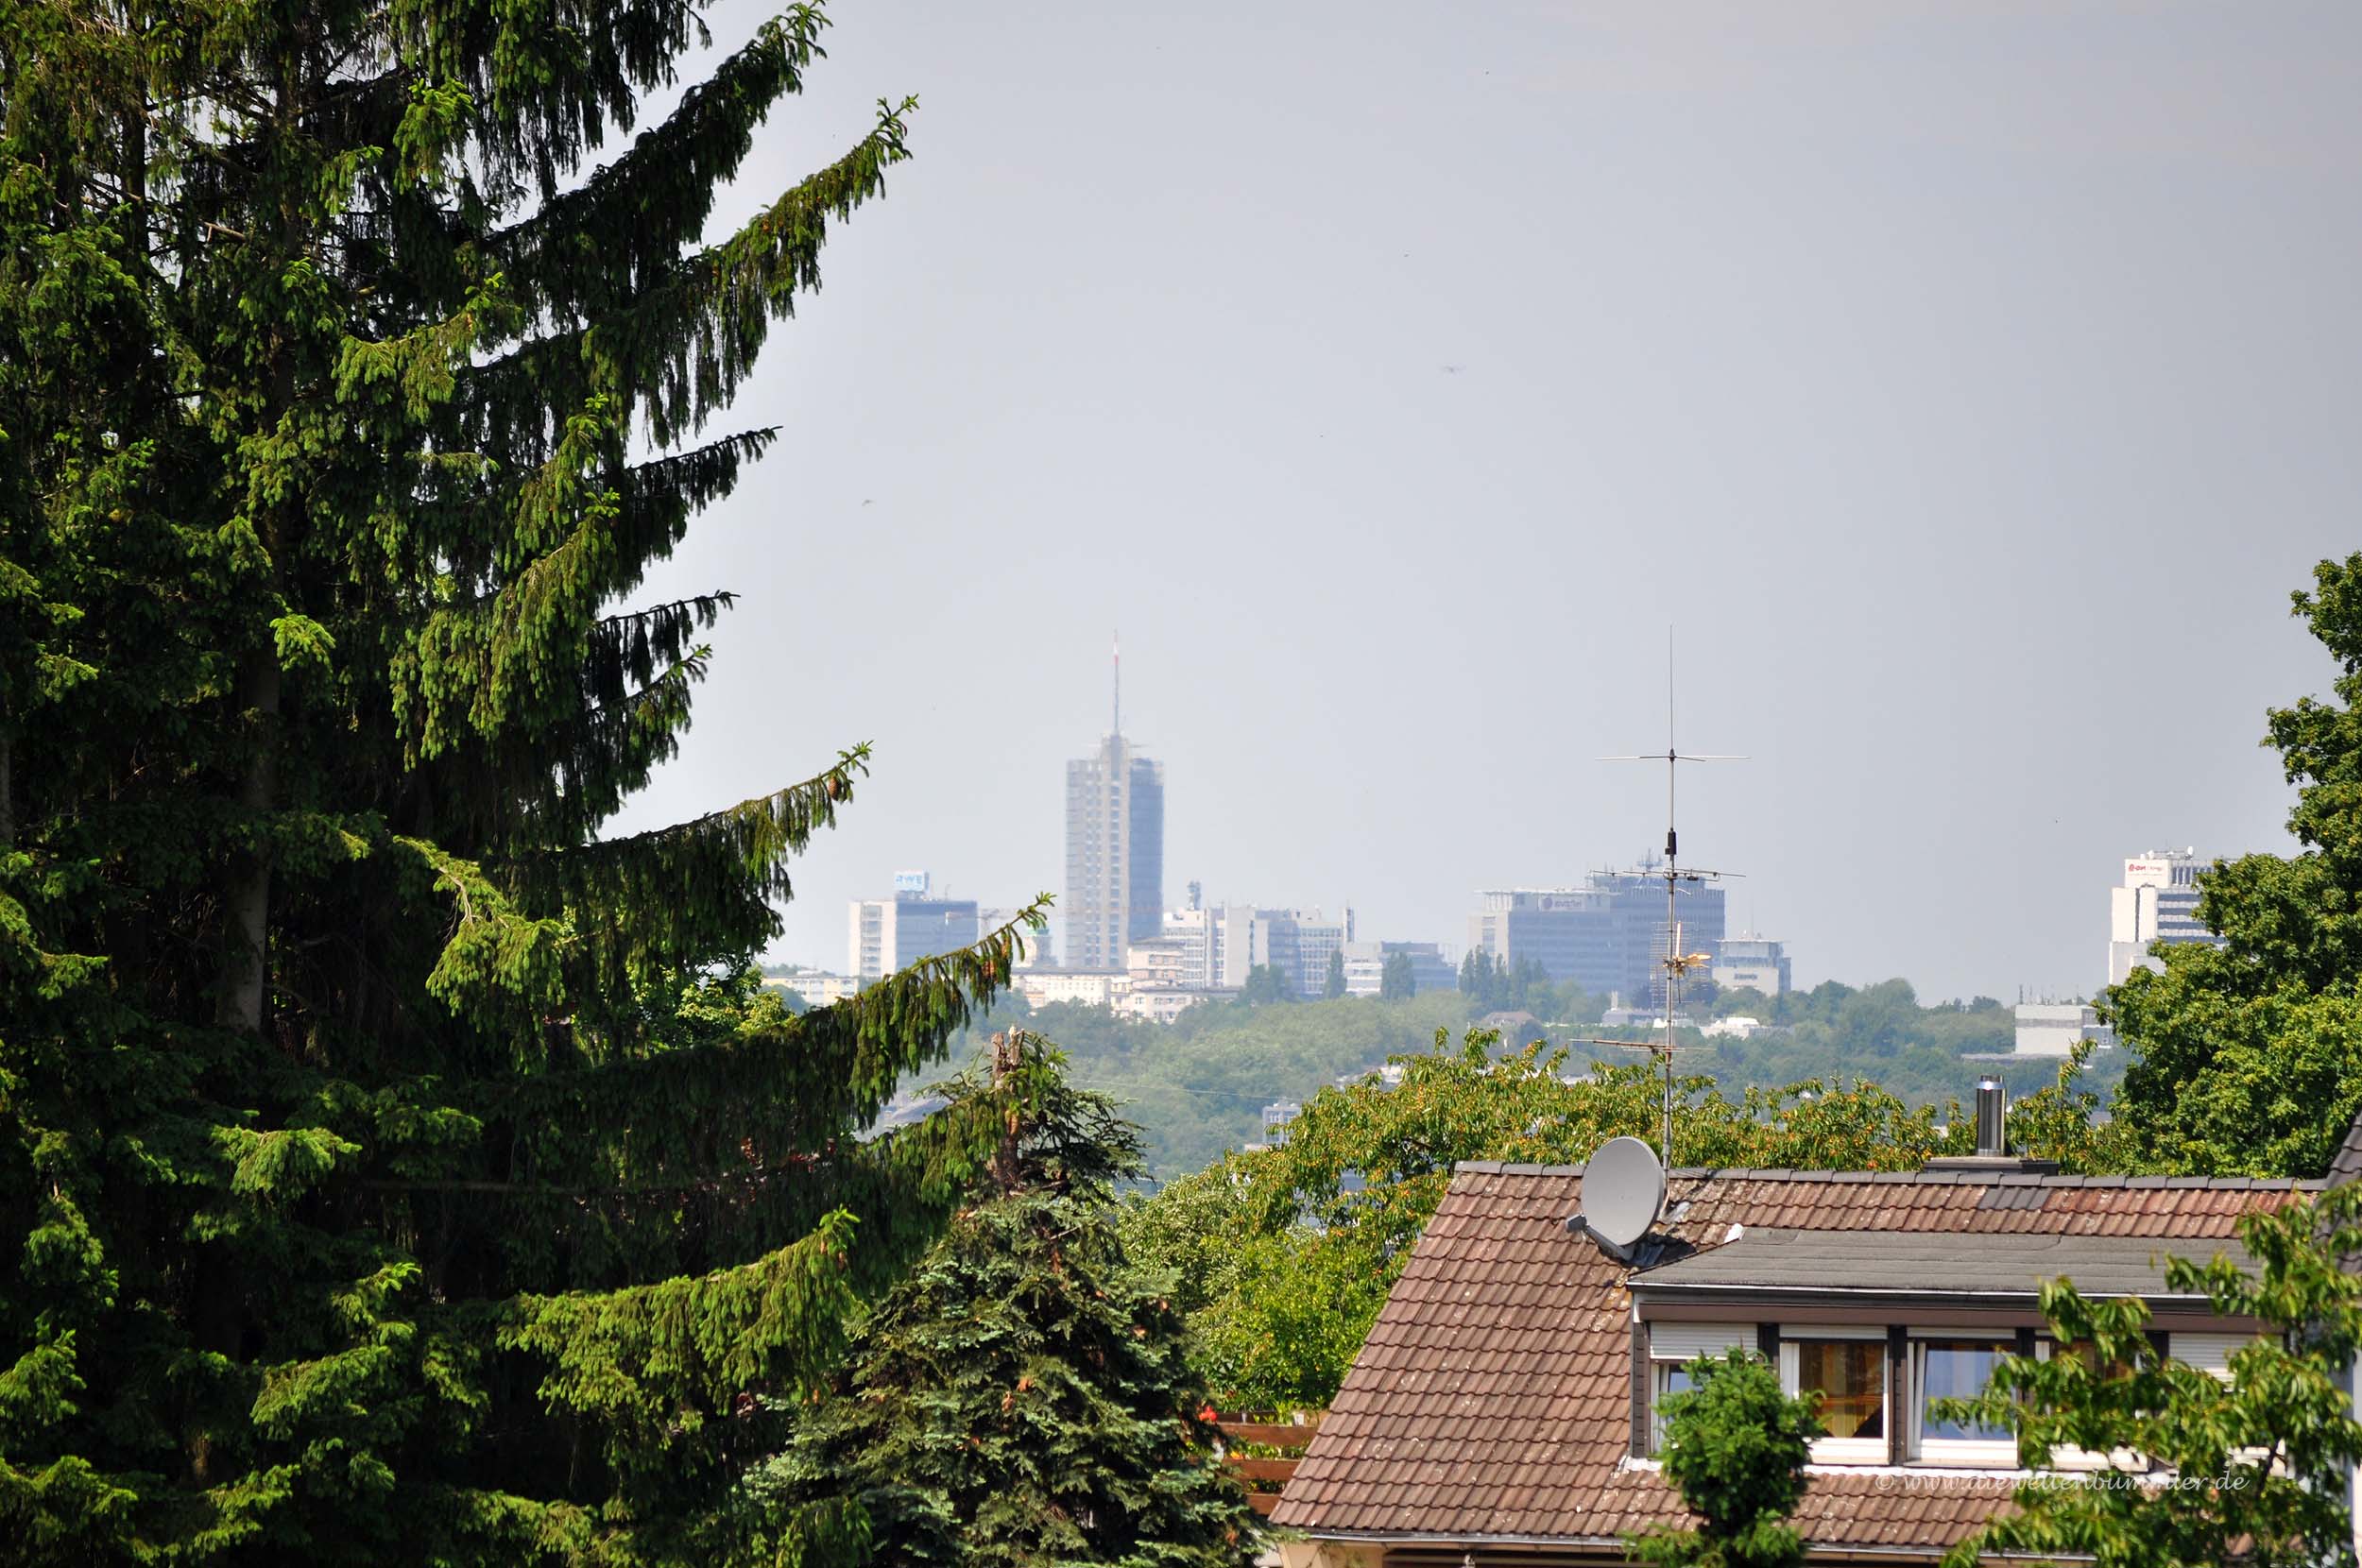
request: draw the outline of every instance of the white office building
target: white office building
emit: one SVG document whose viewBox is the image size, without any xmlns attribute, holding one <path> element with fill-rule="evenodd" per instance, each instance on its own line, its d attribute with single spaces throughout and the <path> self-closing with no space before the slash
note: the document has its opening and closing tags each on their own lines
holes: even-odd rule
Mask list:
<svg viewBox="0 0 2362 1568">
<path fill-rule="evenodd" d="M 2195 877 L 2211 862 L 2199 861 L 2193 848 L 2179 850 L 2151 850 L 2125 860 L 2122 884 L 2111 890 L 2111 928 L 2108 965 L 2108 984 L 2120 984 L 2134 967 L 2158 967 L 2148 952 L 2152 944 L 2220 943 L 2198 919 L 2196 912 L 2199 895 Z"/>
<path fill-rule="evenodd" d="M 2114 1030 L 2101 1024 L 2093 1006 L 2080 1002 L 2018 1003 L 2014 1011 L 2014 1053 L 2019 1056 L 2062 1058 L 2086 1040 L 2103 1048 L 2114 1044 Z"/>
<path fill-rule="evenodd" d="M 1725 989 L 1751 989 L 1774 999 L 1792 988 L 1790 965 L 1782 942 L 1760 938 L 1752 934 L 1725 938 L 1716 945 L 1708 975 L 1716 985 Z"/>
</svg>

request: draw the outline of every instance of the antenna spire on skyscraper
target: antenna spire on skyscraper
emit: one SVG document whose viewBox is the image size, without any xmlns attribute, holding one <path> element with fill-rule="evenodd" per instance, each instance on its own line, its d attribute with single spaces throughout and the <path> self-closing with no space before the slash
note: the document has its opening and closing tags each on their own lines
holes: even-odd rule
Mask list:
<svg viewBox="0 0 2362 1568">
<path fill-rule="evenodd" d="M 1113 682 L 1111 714 L 1111 733 L 1121 736 L 1121 686 L 1120 630 L 1111 634 L 1113 672 Z"/>
</svg>

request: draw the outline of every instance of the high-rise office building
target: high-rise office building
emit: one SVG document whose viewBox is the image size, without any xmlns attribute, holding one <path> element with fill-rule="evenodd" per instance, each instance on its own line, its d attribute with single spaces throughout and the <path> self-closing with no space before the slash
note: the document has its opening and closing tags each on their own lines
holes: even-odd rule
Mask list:
<svg viewBox="0 0 2362 1568">
<path fill-rule="evenodd" d="M 1480 910 L 1469 917 L 1469 947 L 1485 951 L 1496 965 L 1513 968 L 1529 960 L 1552 982 L 1574 981 L 1593 996 L 1616 993 L 1631 1003 L 1662 1004 L 1668 946 L 1666 891 L 1662 877 L 1645 864 L 1633 872 L 1594 872 L 1577 888 L 1503 889 L 1480 892 Z M 1722 941 L 1725 926 L 1723 890 L 1707 882 L 1678 883 L 1674 906 L 1685 951 L 1713 954 Z"/>
<path fill-rule="evenodd" d="M 2199 861 L 2193 849 L 2151 850 L 2125 860 L 2122 884 L 2111 889 L 2111 929 L 2108 984 L 2121 984 L 2134 966 L 2156 967 L 2146 952 L 2151 944 L 2220 943 L 2221 939 L 2207 929 L 2196 915 L 2199 894 L 2195 878 L 2209 862 Z"/>
<path fill-rule="evenodd" d="M 848 973 L 863 984 L 899 971 L 924 958 L 937 956 L 973 945 L 979 938 L 978 906 L 974 900 L 951 900 L 930 897 L 930 879 L 925 872 L 897 873 L 893 899 L 851 901 L 849 908 L 848 939 Z"/>
<path fill-rule="evenodd" d="M 1120 659 L 1111 730 L 1093 756 L 1070 761 L 1067 766 L 1065 953 L 1070 968 L 1112 971 L 1125 967 L 1128 944 L 1159 936 L 1163 917 L 1162 878 L 1164 766 L 1139 754 L 1120 730 Z"/>
</svg>

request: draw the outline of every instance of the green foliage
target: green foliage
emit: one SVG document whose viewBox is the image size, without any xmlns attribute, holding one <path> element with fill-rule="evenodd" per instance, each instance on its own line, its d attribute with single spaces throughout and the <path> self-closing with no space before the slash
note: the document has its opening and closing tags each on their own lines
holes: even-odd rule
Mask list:
<svg viewBox="0 0 2362 1568">
<path fill-rule="evenodd" d="M 997 1004 L 990 1028 L 1023 1023 L 1056 1036 L 1072 1055 L 1079 1081 L 1120 1099 L 1143 1130 L 1150 1170 L 1157 1180 L 1173 1181 L 1262 1137 L 1261 1107 L 1279 1099 L 1303 1099 L 1328 1084 L 1373 1071 L 1393 1056 L 1422 1051 L 1439 1027 L 1454 1031 L 1483 1014 L 1463 993 L 1444 990 L 1395 1001 L 1368 997 L 1301 1001 L 1284 1008 L 1241 1003 L 1200 1006 L 1168 1026 L 1117 1017 L 1108 1011 L 1058 1003 L 1033 1014 L 1012 997 Z M 1821 997 L 1846 1024 L 1802 1023 L 1790 1033 L 1765 1034 L 1747 1041 L 1686 1035 L 1683 1067 L 1737 1096 L 1746 1085 L 1843 1082 L 1865 1072 L 1911 1107 L 1940 1105 L 1963 1093 L 1982 1072 L 2002 1071 L 2027 1115 L 2033 1090 L 2054 1087 L 2055 1064 L 2011 1066 L 1962 1063 L 1958 1051 L 1988 1048 L 1996 1032 L 2005 1049 L 2011 1034 L 2011 1014 L 1994 1003 L 1912 1005 L 1916 1021 L 1903 1027 L 1912 1042 L 1877 1058 L 1851 1030 L 1868 1019 L 1867 1010 L 1844 1010 L 1842 1000 L 1864 993 L 1830 983 L 1802 997 Z M 1598 1034 L 1596 1005 L 1574 988 L 1544 989 L 1532 1037 Z M 2088 1061 L 2070 1092 L 2103 1104 L 2125 1054 L 2108 1050 Z M 1572 1066 L 1635 1064 L 1640 1054 L 1578 1043 L 1568 1048 Z M 2127 1169 L 2115 1154 L 2073 1167 L 2099 1171 Z M 1875 989 L 1909 997 L 1908 985 L 1894 980 Z M 1750 1010 L 1760 1017 L 1773 1010 L 1769 999 L 1757 997 Z"/>
<path fill-rule="evenodd" d="M 951 1564 L 1244 1565 L 1258 1535 L 1243 1492 L 1211 1452 L 1212 1430 L 1197 1418 L 1206 1395 L 1183 1363 L 1181 1316 L 1168 1279 L 1127 1257 L 1114 1224 L 1113 1181 L 1138 1172 L 1138 1136 L 1104 1098 L 1067 1087 L 1060 1056 L 1024 1036 L 1016 1143 L 942 1239 L 862 1326 L 848 1370 L 800 1420 L 793 1445 L 748 1479 L 747 1508 L 770 1522 L 836 1506 L 849 1482 L 866 1529 L 866 1548 L 847 1559 Z M 973 1076 L 949 1087 L 955 1106 L 986 1099 L 986 1086 Z"/>
<path fill-rule="evenodd" d="M 1786 1396 L 1776 1372 L 1754 1354 L 1732 1349 L 1722 1358 L 1702 1357 L 1686 1367 L 1694 1387 L 1665 1399 L 1665 1472 L 1699 1522 L 1693 1529 L 1659 1528 L 1631 1542 L 1635 1559 L 1670 1568 L 1792 1568 L 1806 1559 L 1801 1534 L 1785 1522 L 1804 1494 L 1810 1442 L 1823 1433 L 1812 1398 Z"/>
<path fill-rule="evenodd" d="M 1326 999 L 1337 999 L 1345 997 L 1347 993 L 1346 976 L 1342 949 L 1335 949 L 1330 952 L 1325 980 L 1323 996 Z"/>
<path fill-rule="evenodd" d="M 1022 1021 L 1059 1041 L 1072 1058 L 1077 1082 L 1115 1097 L 1141 1128 L 1151 1176 L 1172 1181 L 1261 1137 L 1261 1109 L 1275 1099 L 1303 1098 L 1340 1078 L 1358 1077 L 1395 1054 L 1422 1049 L 1439 1027 L 1460 1028 L 1467 1010 L 1454 993 L 1430 993 L 1406 1004 L 1386 1004 L 1370 997 L 1303 1001 L 1285 1006 L 1232 1003 L 1193 1007 L 1170 1027 L 1120 1018 L 1105 1010 L 1053 1003 Z M 1018 1017 L 1004 1003 L 991 1020 L 996 1028 Z"/>
<path fill-rule="evenodd" d="M 2198 915 L 2223 943 L 2158 948 L 2162 971 L 2136 970 L 2106 997 L 2104 1010 L 2137 1054 L 2116 1106 L 2144 1162 L 2174 1172 L 2302 1176 L 2320 1173 L 2362 1105 L 2362 554 L 2316 566 L 2314 591 L 2294 594 L 2295 608 L 2336 663 L 2335 703 L 2309 698 L 2269 713 L 2266 744 L 2277 749 L 2299 798 L 2287 825 L 2303 848 L 2294 858 L 2250 854 L 2200 873 Z"/>
<path fill-rule="evenodd" d="M 2262 1267 L 2259 1278 L 2219 1256 L 2207 1266 L 2168 1259 L 2168 1289 L 2205 1298 L 2217 1313 L 2261 1321 L 2265 1335 L 2231 1355 L 2229 1382 L 2159 1355 L 2139 1299 L 2088 1300 L 2064 1280 L 2045 1284 L 2041 1305 L 2057 1343 L 2089 1346 L 2092 1354 L 2001 1358 L 1981 1399 L 1942 1402 L 1951 1416 L 2013 1431 L 2026 1467 L 2048 1466 L 2059 1448 L 2148 1457 L 2157 1468 L 2139 1477 L 2104 1470 L 2095 1485 L 2054 1474 L 2019 1487 L 2014 1508 L 1962 1543 L 1946 1561 L 1959 1568 L 1998 1557 L 2084 1558 L 2103 1568 L 2145 1568 L 2151 1563 L 2253 1563 L 2259 1568 L 2298 1568 L 2353 1560 L 2348 1500 L 2352 1469 L 2362 1460 L 2362 1428 L 2343 1382 L 2362 1343 L 2362 1283 L 2344 1266 L 2362 1250 L 2362 1187 L 2346 1185 L 2307 1202 L 2241 1219 L 2240 1240 Z"/>
<path fill-rule="evenodd" d="M 1574 1076 L 1565 1055 L 1539 1044 L 1504 1053 L 1491 1032 L 1471 1029 L 1455 1049 L 1440 1031 L 1430 1050 L 1395 1058 L 1401 1076 L 1393 1087 L 1374 1075 L 1308 1100 L 1279 1148 L 1240 1155 L 1127 1206 L 1124 1234 L 1137 1251 L 1171 1264 L 1187 1278 L 1195 1355 L 1225 1407 L 1285 1408 L 1326 1406 L 1461 1160 L 1581 1164 L 1608 1137 L 1659 1135 L 1663 1081 L 1648 1064 L 1599 1065 Z M 1707 1078 L 1679 1082 L 1674 1160 L 1682 1165 L 1913 1169 L 1936 1153 L 1969 1151 L 1974 1136 L 1955 1105 L 1913 1109 L 1874 1084 L 1808 1082 L 1726 1098 Z"/>
<path fill-rule="evenodd" d="M 819 52 L 822 12 L 795 4 L 683 83 L 706 29 L 688 6 L 332 0 L 280 7 L 0 0 L 0 1532 L 17 1561 L 456 1562 L 709 1559 L 714 1521 L 767 1422 L 740 1402 L 808 1389 L 833 1366 L 848 1314 L 925 1249 L 1000 1130 L 981 1100 L 870 1142 L 854 1135 L 1007 981 L 1018 929 L 801 1017 L 759 994 L 744 960 L 776 935 L 788 862 L 850 801 L 868 761 L 856 746 L 803 782 L 630 838 L 601 830 L 678 745 L 727 591 L 637 606 L 626 598 L 769 443 L 771 432 L 710 433 L 777 323 L 817 283 L 820 247 L 905 155 L 906 109 L 884 106 L 842 156 L 710 243 L 714 200 Z"/>
<path fill-rule="evenodd" d="M 1293 981 L 1286 970 L 1275 964 L 1263 964 L 1251 967 L 1238 1000 L 1240 1004 L 1249 1006 L 1294 1000 L 1296 995 Z"/>
<path fill-rule="evenodd" d="M 1408 953 L 1398 951 L 1385 955 L 1381 969 L 1379 997 L 1388 1002 L 1411 1000 L 1416 994 L 1415 971 L 1412 958 Z"/>
<path fill-rule="evenodd" d="M 1463 958 L 1459 979 L 1459 990 L 1469 998 L 1473 1013 L 1481 1014 L 1507 1011 L 1528 1011 L 1545 1019 L 1597 1019 L 1601 1006 L 1590 1003 L 1579 987 L 1552 988 L 1540 965 L 1530 958 L 1519 959 L 1514 967 L 1496 963 L 1486 950 L 1473 947 Z"/>
</svg>

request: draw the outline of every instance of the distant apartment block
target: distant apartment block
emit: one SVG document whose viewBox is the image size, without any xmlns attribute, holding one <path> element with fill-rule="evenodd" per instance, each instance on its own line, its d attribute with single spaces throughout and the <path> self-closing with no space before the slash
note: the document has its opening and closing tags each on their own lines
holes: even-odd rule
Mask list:
<svg viewBox="0 0 2362 1568">
<path fill-rule="evenodd" d="M 1725 989 L 1751 989 L 1774 998 L 1792 989 L 1790 964 L 1782 942 L 1759 938 L 1751 934 L 1723 939 L 1715 949 L 1708 975 L 1715 984 Z"/>
<path fill-rule="evenodd" d="M 854 979 L 864 983 L 897 972 L 924 958 L 941 955 L 974 945 L 979 935 L 979 915 L 976 901 L 938 899 L 929 896 L 929 878 L 924 872 L 898 873 L 894 898 L 852 901 L 849 906 L 847 969 Z"/>
<path fill-rule="evenodd" d="M 1033 1008 L 1062 1004 L 1105 1008 L 1121 1017 L 1168 1025 L 1190 1008 L 1207 1001 L 1229 999 L 1236 993 L 1200 986 L 1172 984 L 1164 977 L 1170 972 L 1160 967 L 1158 948 L 1146 946 L 1133 949 L 1142 967 L 1133 971 L 1087 971 L 1072 969 L 1020 969 L 1015 976 L 1016 987 Z"/>
<path fill-rule="evenodd" d="M 1134 943 L 1127 948 L 1126 972 L 1134 985 L 1172 989 L 1202 988 L 1207 985 L 1198 946 L 1188 935 L 1164 935 Z"/>
<path fill-rule="evenodd" d="M 1162 878 L 1165 776 L 1162 764 L 1140 755 L 1120 732 L 1108 734 L 1094 756 L 1070 761 L 1067 764 L 1065 947 L 1067 963 L 1078 969 L 1120 969 L 1129 944 L 1159 936 L 1163 918 Z"/>
<path fill-rule="evenodd" d="M 1183 909 L 1165 912 L 1157 943 L 1172 945 L 1177 956 L 1172 963 L 1174 983 L 1206 988 L 1220 987 L 1224 982 L 1224 910 L 1204 908 L 1199 883 L 1189 884 L 1189 904 Z"/>
<path fill-rule="evenodd" d="M 2220 943 L 2198 919 L 2196 875 L 2208 865 L 2187 848 L 2147 851 L 2124 861 L 2123 882 L 2111 890 L 2111 937 L 2109 946 L 2108 984 L 2120 984 L 2134 967 L 2157 967 L 2147 955 L 2150 944 Z"/>
<path fill-rule="evenodd" d="M 1480 907 L 1468 921 L 1468 946 L 1486 952 L 1495 964 L 1513 968 L 1529 960 L 1552 982 L 1573 981 L 1594 996 L 1614 993 L 1661 1005 L 1665 987 L 1664 960 L 1668 952 L 1667 902 L 1664 881 L 1646 864 L 1635 872 L 1592 872 L 1581 887 L 1497 889 L 1479 893 Z M 1710 883 L 1683 882 L 1676 887 L 1675 909 L 1686 951 L 1714 954 L 1724 939 L 1724 890 Z"/>
<path fill-rule="evenodd" d="M 766 974 L 762 980 L 766 987 L 794 992 L 812 1007 L 828 1006 L 849 998 L 859 991 L 860 982 L 856 977 L 813 969 L 791 969 L 783 974 Z"/>
<path fill-rule="evenodd" d="M 1379 941 L 1376 942 L 1348 942 L 1344 947 L 1347 994 L 1360 997 L 1380 996 L 1386 962 L 1396 954 L 1406 957 L 1411 963 L 1414 995 L 1455 988 L 1458 982 L 1457 966 L 1437 943 Z"/>
<path fill-rule="evenodd" d="M 1063 1002 L 1087 1007 L 1106 1007 L 1130 988 L 1130 978 L 1124 971 L 1065 969 L 1018 970 L 1015 976 L 1017 987 L 1031 1006 L 1037 1008 Z"/>
<path fill-rule="evenodd" d="M 2019 1056 L 2063 1058 L 2085 1040 L 2104 1048 L 2114 1043 L 2114 1030 L 2100 1023 L 2095 1008 L 2080 1002 L 2062 1003 L 2019 1003 L 2014 1010 L 2014 1053 Z"/>
</svg>

